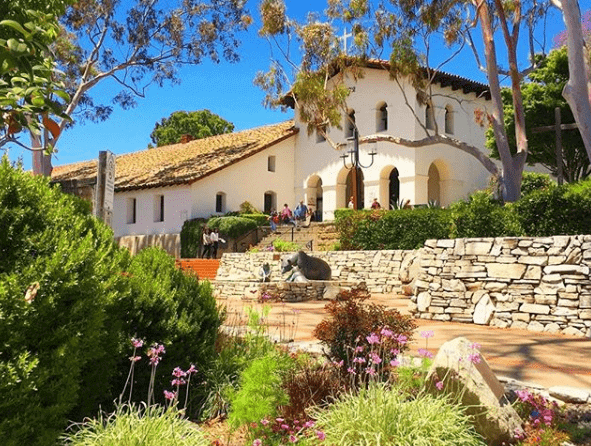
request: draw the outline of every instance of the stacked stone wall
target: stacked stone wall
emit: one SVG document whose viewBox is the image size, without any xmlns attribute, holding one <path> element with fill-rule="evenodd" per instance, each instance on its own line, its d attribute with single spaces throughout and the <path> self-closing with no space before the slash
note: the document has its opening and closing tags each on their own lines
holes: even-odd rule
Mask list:
<svg viewBox="0 0 591 446">
<path fill-rule="evenodd" d="M 411 311 L 416 317 L 447 321 L 467 322 L 502 327 L 524 328 L 528 330 L 591 336 L 591 283 L 589 276 L 591 261 L 591 235 L 559 236 L 539 238 L 495 238 L 440 240 L 428 240 L 421 252 L 421 269 L 415 285 Z"/>
<path fill-rule="evenodd" d="M 316 251 L 308 254 L 325 260 L 330 266 L 332 271 L 332 283 L 344 287 L 365 283 L 370 293 L 401 293 L 403 284 L 400 275 L 401 267 L 409 263 L 409 259 L 416 257 L 418 251 L 387 250 L 389 251 Z M 253 284 L 260 280 L 259 271 L 264 263 L 268 263 L 271 268 L 270 282 L 284 282 L 287 275 L 281 275 L 281 259 L 293 255 L 292 253 L 257 252 L 259 253 L 226 253 L 222 256 L 215 285 L 218 296 L 223 297 L 242 295 L 248 296 L 248 293 L 253 293 Z"/>
</svg>

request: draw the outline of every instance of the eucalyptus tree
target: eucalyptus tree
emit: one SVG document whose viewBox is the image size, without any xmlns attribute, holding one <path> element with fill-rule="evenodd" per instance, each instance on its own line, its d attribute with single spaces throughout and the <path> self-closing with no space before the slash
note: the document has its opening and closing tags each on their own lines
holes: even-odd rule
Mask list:
<svg viewBox="0 0 591 446">
<path fill-rule="evenodd" d="M 189 135 L 194 139 L 199 139 L 221 134 L 230 133 L 234 130 L 234 125 L 208 110 L 200 110 L 191 112 L 181 111 L 173 112 L 168 118 L 164 118 L 156 123 L 150 137 L 153 143 L 158 147 L 181 142 L 182 135 Z"/>
<path fill-rule="evenodd" d="M 474 67 L 486 73 L 490 88 L 491 104 L 481 115 L 493 128 L 502 166 L 500 173 L 493 161 L 477 148 L 440 133 L 438 127 L 432 133 L 424 126 L 414 110 L 416 121 L 423 126 L 426 137 L 416 142 L 391 136 L 366 135 L 359 142 L 387 141 L 408 146 L 420 146 L 443 143 L 465 151 L 476 157 L 492 174 L 500 177 L 504 200 L 513 201 L 519 198 L 522 173 L 528 153 L 520 80 L 535 66 L 534 54 L 545 50 L 535 37 L 536 27 L 547 12 L 550 0 L 393 0 L 329 0 L 327 9 L 321 14 L 310 14 L 303 24 L 287 16 L 284 0 L 263 0 L 260 9 L 263 24 L 259 32 L 272 44 L 270 70 L 258 75 L 256 82 L 267 91 L 266 104 L 273 106 L 282 105 L 281 98 L 288 92 L 298 105 L 302 119 L 308 122 L 308 130 L 323 130 L 331 126 L 339 126 L 345 113 L 348 92 L 340 78 L 345 69 L 354 76 L 362 75 L 364 63 L 370 58 L 385 59 L 393 82 L 400 84 L 402 79 L 409 80 L 416 89 L 419 99 L 428 104 L 432 97 L 432 86 L 444 65 L 465 48 L 471 48 L 475 57 Z M 510 79 L 512 100 L 515 117 L 516 152 L 511 153 L 505 126 L 501 86 L 501 77 Z M 338 44 L 337 27 L 345 25 L 352 29 L 354 45 L 352 54 L 344 54 Z M 433 44 L 437 41 L 445 45 L 450 52 L 435 67 L 430 66 Z M 517 50 L 523 33 L 528 49 L 526 57 L 521 57 Z M 292 42 L 299 44 L 301 55 L 300 61 L 293 58 L 289 47 Z M 475 33 L 480 33 L 483 49 L 481 55 L 475 43 Z M 506 60 L 506 66 L 502 66 L 499 60 Z"/>
<path fill-rule="evenodd" d="M 563 90 L 563 95 L 570 106 L 582 137 L 590 161 L 591 159 L 591 50 L 589 46 L 591 42 L 591 14 L 587 14 L 587 21 L 585 29 L 582 22 L 579 2 L 575 0 L 552 0 L 553 5 L 562 11 L 566 27 L 565 40 L 568 52 L 569 68 L 569 79 Z"/>
<path fill-rule="evenodd" d="M 64 104 L 66 114 L 72 117 L 75 122 L 83 120 L 100 121 L 107 119 L 115 106 L 130 108 L 136 104 L 136 99 L 145 97 L 148 86 L 180 83 L 178 69 L 184 65 L 201 63 L 205 58 L 217 63 L 223 59 L 233 62 L 238 60 L 238 34 L 249 26 L 251 20 L 246 9 L 246 0 L 134 0 L 130 1 L 112 0 L 79 0 L 68 8 L 60 19 L 62 33 L 55 47 L 59 67 L 64 74 L 59 78 L 66 84 L 70 97 Z M 63 129 L 69 124 L 69 120 L 56 119 L 60 134 L 32 135 L 32 147 L 55 146 Z M 113 94 L 109 101 L 98 101 L 91 91 L 97 84 L 111 80 Z M 35 171 L 49 175 L 51 171 L 51 157 L 37 152 L 38 159 L 34 164 Z"/>
</svg>

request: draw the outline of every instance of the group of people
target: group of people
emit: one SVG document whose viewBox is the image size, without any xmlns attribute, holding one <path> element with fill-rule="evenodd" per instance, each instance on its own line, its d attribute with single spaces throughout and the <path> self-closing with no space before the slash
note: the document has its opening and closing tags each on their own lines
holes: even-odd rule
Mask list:
<svg viewBox="0 0 591 446">
<path fill-rule="evenodd" d="M 216 259 L 220 241 L 223 242 L 225 241 L 219 237 L 219 229 L 217 228 L 211 229 L 204 226 L 202 237 L 202 249 L 201 258 L 205 258 L 209 259 L 211 258 Z"/>
<path fill-rule="evenodd" d="M 287 203 L 285 203 L 283 208 L 280 213 L 272 210 L 269 216 L 269 221 L 272 231 L 276 231 L 278 223 L 286 224 L 290 224 L 297 228 L 298 223 L 306 220 L 313 212 L 305 205 L 302 199 L 299 203 L 296 207 L 293 212 L 289 207 Z"/>
<path fill-rule="evenodd" d="M 372 204 L 371 205 L 371 209 L 381 209 L 381 206 L 377 198 L 373 198 Z M 354 198 L 355 197 L 351 196 L 348 204 L 348 208 L 350 209 L 354 209 L 355 205 L 354 202 Z"/>
</svg>

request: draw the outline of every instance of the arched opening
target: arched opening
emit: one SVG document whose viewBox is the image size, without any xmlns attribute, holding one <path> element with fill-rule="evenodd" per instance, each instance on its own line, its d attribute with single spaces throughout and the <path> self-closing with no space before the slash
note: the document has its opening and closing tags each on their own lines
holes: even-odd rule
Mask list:
<svg viewBox="0 0 591 446">
<path fill-rule="evenodd" d="M 428 202 L 433 203 L 439 205 L 441 204 L 441 182 L 440 173 L 435 163 L 432 163 L 429 168 L 428 173 Z"/>
<path fill-rule="evenodd" d="M 425 127 L 430 130 L 435 130 L 435 119 L 433 107 L 432 108 L 431 104 L 427 104 L 426 106 L 425 113 Z"/>
<path fill-rule="evenodd" d="M 449 105 L 447 105 L 445 109 L 445 133 L 448 134 L 454 134 L 454 117 L 453 108 Z"/>
<path fill-rule="evenodd" d="M 364 177 L 362 169 L 358 168 L 357 171 L 357 176 L 356 180 L 357 184 L 357 209 L 364 209 Z M 348 173 L 346 178 L 345 197 L 345 203 L 349 203 L 350 198 L 355 195 L 355 190 L 353 182 L 353 177 L 354 171 L 352 168 Z"/>
<path fill-rule="evenodd" d="M 347 117 L 345 125 L 345 137 L 347 138 L 351 138 L 354 136 L 355 126 L 356 126 L 355 122 L 355 112 L 354 110 L 350 110 L 347 115 Z"/>
<path fill-rule="evenodd" d="M 378 104 L 376 111 L 376 132 L 385 131 L 388 129 L 388 116 L 387 105 L 384 101 Z"/>
<path fill-rule="evenodd" d="M 380 188 L 379 199 L 383 209 L 392 209 L 396 208 L 400 200 L 400 189 L 399 172 L 397 168 L 391 165 L 383 167 L 380 174 Z"/>
<path fill-rule="evenodd" d="M 268 191 L 264 193 L 264 213 L 269 213 L 272 211 L 277 211 L 277 194 L 273 191 Z"/>
<path fill-rule="evenodd" d="M 307 204 L 308 208 L 313 214 L 314 221 L 322 221 L 323 205 L 323 200 L 322 179 L 316 175 L 312 175 L 306 183 L 306 194 Z"/>
</svg>

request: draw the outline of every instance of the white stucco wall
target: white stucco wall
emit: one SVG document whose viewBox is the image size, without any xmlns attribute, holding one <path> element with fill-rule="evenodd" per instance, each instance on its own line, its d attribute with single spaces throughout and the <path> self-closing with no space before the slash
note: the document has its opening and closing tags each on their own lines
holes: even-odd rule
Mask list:
<svg viewBox="0 0 591 446">
<path fill-rule="evenodd" d="M 116 192 L 114 199 L 113 228 L 115 237 L 130 235 L 169 234 L 180 233 L 183 223 L 190 216 L 191 208 L 191 198 L 190 185 L 148 189 L 125 192 Z M 156 221 L 155 211 L 158 206 L 154 199 L 158 196 L 164 196 L 164 221 Z M 129 200 L 136 198 L 136 223 L 128 223 L 128 212 Z"/>
<path fill-rule="evenodd" d="M 371 167 L 363 169 L 364 181 L 364 207 L 369 207 L 374 196 L 386 207 L 388 203 L 388 175 L 394 166 L 399 172 L 401 199 L 409 199 L 412 204 L 424 204 L 428 202 L 428 175 L 430 164 L 435 163 L 439 172 L 440 204 L 446 206 L 476 190 L 487 186 L 490 174 L 473 156 L 452 147 L 441 145 L 418 148 L 410 148 L 382 142 L 374 145 L 367 144 L 360 146 L 361 164 L 369 164 L 371 158 L 367 153 L 376 148 L 378 153 Z M 363 78 L 356 80 L 346 77 L 345 84 L 353 90 L 348 99 L 348 107 L 355 112 L 356 123 L 361 137 L 378 133 L 382 133 L 414 140 L 422 139 L 427 136 L 405 101 L 405 97 L 416 108 L 418 117 L 424 120 L 425 108 L 417 104 L 415 90 L 407 83 L 402 83 L 403 93 L 397 83 L 390 80 L 387 70 L 365 69 Z M 315 189 L 309 188 L 310 178 L 322 180 L 323 218 L 328 221 L 333 218 L 334 209 L 346 206 L 347 198 L 345 194 L 347 173 L 339 156 L 345 152 L 334 150 L 328 142 L 318 142 L 316 134 L 307 135 L 306 125 L 299 120 L 296 110 L 296 125 L 300 127 L 300 132 L 295 138 L 295 195 L 307 198 L 309 204 L 314 202 Z M 485 109 L 487 101 L 473 93 L 464 94 L 461 90 L 454 90 L 450 87 L 443 88 L 433 85 L 435 116 L 440 132 L 444 131 L 445 106 L 451 107 L 453 115 L 453 137 L 480 148 L 484 153 L 485 131 L 474 121 L 474 109 Z M 377 131 L 377 111 L 382 103 L 387 104 L 388 118 L 388 130 Z M 343 129 L 333 128 L 329 132 L 330 139 L 337 143 L 345 142 L 345 124 Z"/>
<path fill-rule="evenodd" d="M 271 191 L 276 193 L 277 207 L 282 209 L 283 203 L 288 203 L 292 211 L 295 202 L 294 189 L 294 138 L 291 137 L 242 161 L 198 181 L 191 186 L 191 218 L 208 217 L 212 215 L 222 215 L 215 212 L 216 196 L 219 192 L 225 194 L 225 205 L 222 213 L 239 210 L 239 206 L 245 201 L 249 202 L 262 212 L 264 208 L 264 193 Z M 268 171 L 268 156 L 275 156 L 275 172 Z"/>
</svg>

